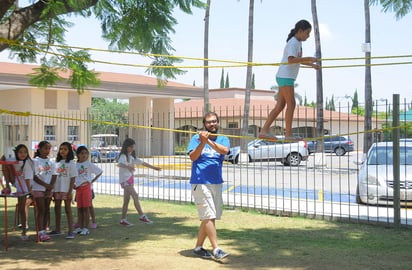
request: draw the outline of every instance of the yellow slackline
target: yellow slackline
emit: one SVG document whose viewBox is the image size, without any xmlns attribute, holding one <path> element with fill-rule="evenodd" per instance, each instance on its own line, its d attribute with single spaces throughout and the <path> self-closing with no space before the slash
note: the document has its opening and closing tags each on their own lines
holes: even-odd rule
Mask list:
<svg viewBox="0 0 412 270">
<path fill-rule="evenodd" d="M 160 57 L 184 59 L 189 60 L 206 61 L 221 63 L 225 63 L 225 65 L 210 65 L 206 66 L 202 65 L 194 66 L 158 66 L 138 64 L 130 64 L 96 60 L 88 60 L 89 62 L 113 65 L 150 68 L 233 68 L 249 66 L 276 66 L 289 63 L 262 63 L 215 59 L 209 59 L 192 57 L 142 53 L 111 50 L 73 46 L 24 42 L 20 43 L 9 39 L 0 38 L 0 43 L 3 43 L 53 55 L 66 58 L 85 61 L 85 59 L 70 56 L 33 47 L 34 46 L 65 48 L 105 52 L 110 53 L 130 54 L 151 57 Z M 36 114 L 28 112 L 11 111 L 0 109 L 0 113 L 9 114 L 17 116 L 26 117 L 30 116 L 46 118 L 51 118 L 65 120 L 69 120 L 124 127 L 140 128 L 156 130 L 169 131 L 180 133 L 197 133 L 192 131 L 163 128 L 148 126 L 135 125 L 94 120 L 87 120 L 74 118 Z M 412 55 L 394 55 L 390 56 L 353 57 L 339 58 L 322 58 L 321 61 L 348 61 L 372 59 L 389 59 L 412 58 Z M 405 61 L 403 62 L 392 62 L 369 64 L 356 64 L 344 65 L 322 66 L 323 69 L 334 68 L 346 68 L 372 66 L 383 66 L 412 64 L 412 61 Z M 398 128 L 406 128 L 412 125 L 407 123 L 405 125 L 396 127 L 390 127 L 382 129 L 375 129 L 367 131 L 349 133 L 335 135 L 338 136 L 353 135 L 365 133 L 369 133 L 381 131 L 389 131 Z M 228 137 L 250 139 L 255 139 L 257 138 L 249 136 L 225 135 Z M 308 140 L 321 140 L 323 137 L 305 138 Z"/>
<path fill-rule="evenodd" d="M 16 111 L 12 111 L 4 109 L 0 109 L 0 114 L 6 114 L 23 117 L 28 117 L 30 116 L 35 117 L 55 119 L 64 120 L 77 121 L 81 122 L 99 124 L 116 126 L 121 127 L 137 128 L 164 131 L 174 132 L 179 133 L 183 133 L 196 134 L 197 132 L 193 131 L 165 128 L 149 126 L 138 125 L 130 124 L 118 123 L 106 121 L 94 120 L 88 120 L 77 118 L 57 116 L 46 115 L 27 112 Z M 412 127 L 412 123 L 404 123 L 406 124 L 395 127 L 390 127 L 378 129 L 374 129 L 365 131 L 337 134 L 332 136 L 324 136 L 309 138 L 304 138 L 309 141 L 321 140 L 326 137 L 349 136 L 353 135 L 389 131 L 396 129 L 400 129 Z M 221 133 L 216 135 L 224 135 L 231 138 L 247 139 L 252 140 L 258 138 L 251 136 L 246 136 L 226 134 Z M 286 140 L 276 140 L 282 142 L 293 142 L 293 140 L 289 140 L 285 139 Z"/>
<path fill-rule="evenodd" d="M 26 42 L 21 43 L 8 39 L 0 38 L 0 42 L 11 45 L 33 50 L 44 53 L 66 58 L 77 60 L 87 61 L 85 59 L 73 57 L 43 49 L 37 48 L 32 46 L 41 46 L 47 48 L 53 47 L 62 48 L 66 48 L 82 50 L 95 51 L 111 53 L 127 54 L 138 55 L 148 57 L 160 57 L 181 59 L 203 61 L 207 61 L 221 63 L 225 63 L 225 65 L 210 65 L 206 66 L 202 65 L 160 66 L 141 64 L 130 64 L 106 61 L 92 59 L 88 62 L 112 65 L 146 68 L 178 68 L 183 69 L 216 68 L 236 68 L 250 66 L 278 66 L 282 64 L 289 64 L 284 62 L 276 63 L 260 63 L 229 60 L 215 59 L 207 59 L 199 57 L 192 57 L 157 54 L 120 51 L 86 47 L 72 46 L 56 44 L 49 44 Z M 389 59 L 412 58 L 412 55 L 393 55 L 391 56 L 382 56 L 360 57 L 330 58 L 323 58 L 319 61 L 348 61 L 372 59 Z M 392 62 L 368 64 L 335 65 L 322 65 L 322 69 L 339 68 L 348 68 L 370 66 L 383 66 L 412 64 L 412 61 L 405 61 L 401 62 Z"/>
</svg>

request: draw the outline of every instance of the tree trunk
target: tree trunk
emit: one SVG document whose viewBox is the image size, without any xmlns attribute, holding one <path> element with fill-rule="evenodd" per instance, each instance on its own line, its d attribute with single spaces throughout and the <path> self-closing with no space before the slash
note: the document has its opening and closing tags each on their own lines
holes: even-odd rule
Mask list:
<svg viewBox="0 0 412 270">
<path fill-rule="evenodd" d="M 210 8 L 211 0 L 207 0 L 207 6 L 206 8 L 204 22 L 205 20 L 204 33 L 204 87 L 203 85 L 204 93 L 204 113 L 210 111 L 209 92 L 209 79 L 208 58 L 208 50 L 209 28 Z"/>
<path fill-rule="evenodd" d="M 251 89 L 252 73 L 252 65 L 249 64 L 247 67 L 246 79 L 245 100 L 244 109 L 244 113 L 241 136 L 242 134 L 241 143 L 241 153 L 247 153 L 247 149 L 248 139 L 247 141 L 248 133 L 248 122 L 249 114 Z M 254 0 L 250 0 L 249 9 L 249 13 L 248 36 L 248 63 L 253 63 L 253 38 L 254 4 Z"/>
<path fill-rule="evenodd" d="M 373 135 L 370 131 L 372 130 L 372 96 L 371 73 L 371 53 L 369 49 L 368 44 L 370 45 L 371 40 L 370 27 L 370 17 L 369 0 L 364 0 L 365 25 L 365 85 L 365 115 L 364 130 L 365 132 L 364 137 L 364 141 L 363 152 L 365 155 L 372 144 L 373 139 Z"/>
<path fill-rule="evenodd" d="M 317 103 L 316 110 L 317 114 L 316 121 L 316 136 L 318 139 L 317 147 L 316 152 L 323 152 L 324 144 L 322 143 L 324 134 L 324 125 L 323 102 L 323 88 L 322 69 L 318 69 L 316 72 L 316 81 L 317 97 L 316 101 Z M 311 5 L 313 21 L 314 34 L 316 50 L 316 58 L 321 60 L 322 55 L 321 50 L 320 35 L 318 18 L 317 13 L 316 0 L 311 0 Z M 319 61 L 319 65 L 321 66 L 321 61 Z"/>
</svg>

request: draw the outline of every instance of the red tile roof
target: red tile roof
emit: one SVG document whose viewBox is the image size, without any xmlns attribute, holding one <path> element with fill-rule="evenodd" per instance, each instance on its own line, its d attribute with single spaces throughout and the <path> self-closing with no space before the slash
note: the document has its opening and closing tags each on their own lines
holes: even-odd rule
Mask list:
<svg viewBox="0 0 412 270">
<path fill-rule="evenodd" d="M 157 79 L 154 77 L 132 74 L 117 73 L 109 72 L 104 72 L 96 71 L 99 75 L 99 80 L 109 82 L 128 83 L 146 85 L 157 85 Z M 38 65 L 22 64 L 13 63 L 7 62 L 0 62 L 0 73 L 19 75 L 25 75 L 33 73 L 33 68 L 39 67 Z M 200 88 L 189 85 L 170 81 L 169 81 L 167 85 L 182 88 L 189 88 L 198 89 Z M 66 72 L 59 72 L 60 76 L 67 78 L 70 75 Z"/>
<path fill-rule="evenodd" d="M 243 117 L 244 99 L 242 98 L 225 98 L 217 99 L 210 99 L 211 109 L 212 111 L 216 111 L 220 117 Z M 177 103 L 175 105 L 175 118 L 187 117 L 189 115 L 198 115 L 196 117 L 202 116 L 203 104 L 204 106 L 203 99 L 193 99 L 188 101 Z M 249 117 L 254 118 L 266 118 L 268 114 L 276 105 L 276 102 L 273 98 L 269 97 L 265 99 L 255 99 L 251 98 L 250 102 Z M 324 119 L 327 120 L 363 121 L 365 117 L 361 116 L 342 112 L 324 110 Z M 294 114 L 294 119 L 299 120 L 297 119 L 308 121 L 316 121 L 316 108 L 301 106 L 296 106 Z M 281 114 L 278 119 L 284 119 Z"/>
</svg>

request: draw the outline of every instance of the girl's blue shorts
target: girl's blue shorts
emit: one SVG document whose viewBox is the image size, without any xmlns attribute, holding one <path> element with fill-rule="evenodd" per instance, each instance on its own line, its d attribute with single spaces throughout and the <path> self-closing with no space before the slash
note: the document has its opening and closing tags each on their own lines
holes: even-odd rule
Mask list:
<svg viewBox="0 0 412 270">
<path fill-rule="evenodd" d="M 295 82 L 295 79 L 287 78 L 282 78 L 276 77 L 276 81 L 279 87 L 286 86 L 294 86 Z"/>
</svg>

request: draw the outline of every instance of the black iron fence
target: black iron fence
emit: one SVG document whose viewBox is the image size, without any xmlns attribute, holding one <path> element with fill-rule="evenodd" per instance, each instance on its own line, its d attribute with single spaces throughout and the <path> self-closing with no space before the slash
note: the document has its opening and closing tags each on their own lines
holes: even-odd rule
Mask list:
<svg viewBox="0 0 412 270">
<path fill-rule="evenodd" d="M 363 152 L 364 136 L 371 136 L 373 142 L 392 141 L 393 129 L 399 130 L 401 139 L 412 138 L 412 117 L 410 102 L 401 102 L 400 126 L 392 126 L 392 104 L 375 103 L 371 130 L 364 130 L 365 117 L 352 113 L 352 107 L 339 105 L 335 111 L 324 111 L 324 133 L 320 136 L 316 135 L 316 115 L 313 108 L 300 107 L 294 122 L 294 133 L 304 139 L 306 147 L 314 141 L 325 144 L 325 152 L 312 152 L 306 159 L 305 154 L 299 153 L 301 159 L 296 167 L 284 161 L 287 157 L 265 160 L 251 160 L 225 161 L 223 168 L 225 179 L 223 200 L 227 207 L 251 208 L 264 212 L 282 215 L 294 215 L 390 225 L 394 223 L 395 214 L 393 205 L 392 188 L 388 186 L 387 203 L 383 202 L 379 205 L 370 204 L 373 200 L 364 202 L 360 201 L 359 181 L 366 157 Z M 160 138 L 172 138 L 172 153 L 140 156 L 147 162 L 162 167 L 160 172 L 141 167 L 136 169 L 136 187 L 142 198 L 170 201 L 192 202 L 189 183 L 191 163 L 185 152 L 188 141 L 195 131 L 202 127 L 202 108 L 198 110 L 170 112 L 173 117 L 158 117 L 162 119 L 173 119 L 172 123 L 165 123 L 161 129 L 151 130 L 149 126 L 145 128 L 149 135 L 146 140 L 136 139 L 138 148 L 148 147 L 146 145 L 160 143 L 152 140 L 150 133 L 162 133 Z M 1 116 L 1 140 L 4 154 L 16 143 L 25 143 L 34 151 L 37 142 L 44 139 L 50 140 L 54 147 L 54 155 L 60 142 L 69 140 L 77 144 L 90 144 L 90 137 L 93 132 L 90 127 L 90 115 L 75 113 L 26 115 L 5 112 Z M 249 121 L 249 135 L 241 136 L 240 131 L 243 112 L 241 108 L 213 108 L 220 116 L 221 133 L 230 137 L 232 146 L 239 145 L 242 138 L 251 141 L 255 140 L 268 112 L 268 108 L 251 108 L 252 112 Z M 118 171 L 115 162 L 97 163 L 104 171 L 103 175 L 94 185 L 95 193 L 119 195 L 123 192 L 118 183 Z M 401 172 L 400 180 L 404 183 L 400 186 L 403 203 L 412 203 L 412 168 Z M 351 147 L 342 152 L 326 146 L 326 138 L 343 137 L 351 142 Z M 122 125 L 119 136 L 134 136 L 139 133 L 139 123 L 133 122 L 128 126 Z M 412 215 L 408 207 L 404 206 L 400 208 L 400 224 L 412 226 Z M 294 150 L 290 143 L 281 141 L 270 146 L 281 148 L 286 155 Z M 283 116 L 273 124 L 273 132 L 278 134 L 283 132 Z M 250 147 L 255 150 L 264 147 L 252 142 Z M 129 116 L 129 121 L 142 118 L 137 115 Z M 342 147 L 343 142 L 339 142 L 333 147 Z M 392 181 L 391 176 L 387 175 L 387 181 Z M 385 167 L 397 166 L 389 163 Z M 269 154 L 276 155 L 268 150 Z"/>
</svg>

